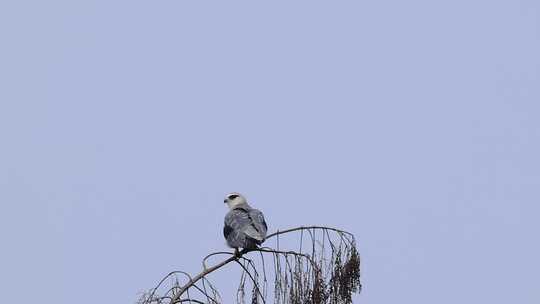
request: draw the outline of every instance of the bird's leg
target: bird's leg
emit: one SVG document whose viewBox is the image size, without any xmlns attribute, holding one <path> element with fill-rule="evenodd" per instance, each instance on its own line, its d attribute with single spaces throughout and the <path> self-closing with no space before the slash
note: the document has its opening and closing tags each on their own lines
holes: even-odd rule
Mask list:
<svg viewBox="0 0 540 304">
<path fill-rule="evenodd" d="M 241 255 L 240 252 L 238 248 L 233 248 L 235 249 L 234 254 L 234 255 L 237 259 L 240 258 Z"/>
</svg>

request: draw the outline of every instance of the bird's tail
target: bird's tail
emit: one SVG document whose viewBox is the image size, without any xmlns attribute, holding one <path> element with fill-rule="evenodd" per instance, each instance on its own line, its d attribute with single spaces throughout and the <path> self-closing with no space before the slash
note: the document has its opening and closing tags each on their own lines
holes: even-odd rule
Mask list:
<svg viewBox="0 0 540 304">
<path fill-rule="evenodd" d="M 258 246 L 262 244 L 262 241 L 257 240 L 250 237 L 246 237 L 246 247 L 244 248 L 251 249 L 256 249 L 260 247 Z"/>
</svg>

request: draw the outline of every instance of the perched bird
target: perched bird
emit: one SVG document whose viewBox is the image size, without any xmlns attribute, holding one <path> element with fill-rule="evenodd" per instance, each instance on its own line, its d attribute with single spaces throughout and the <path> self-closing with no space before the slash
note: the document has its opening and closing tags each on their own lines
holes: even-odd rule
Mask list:
<svg viewBox="0 0 540 304">
<path fill-rule="evenodd" d="M 232 193 L 227 195 L 224 201 L 228 206 L 230 210 L 226 215 L 224 221 L 224 226 L 223 230 L 224 236 L 227 242 L 227 245 L 235 249 L 235 254 L 238 254 L 238 248 L 255 249 L 264 242 L 268 229 L 262 212 L 251 207 L 240 193 Z"/>
</svg>

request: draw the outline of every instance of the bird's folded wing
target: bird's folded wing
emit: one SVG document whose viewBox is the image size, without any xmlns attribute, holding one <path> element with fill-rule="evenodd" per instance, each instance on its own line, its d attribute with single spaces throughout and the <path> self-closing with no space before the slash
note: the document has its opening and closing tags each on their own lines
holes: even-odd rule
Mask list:
<svg viewBox="0 0 540 304">
<path fill-rule="evenodd" d="M 252 223 L 260 238 L 259 240 L 264 240 L 266 237 L 267 232 L 268 228 L 262 212 L 256 209 L 251 209 L 250 211 L 249 209 L 249 214 L 252 221 Z"/>
</svg>

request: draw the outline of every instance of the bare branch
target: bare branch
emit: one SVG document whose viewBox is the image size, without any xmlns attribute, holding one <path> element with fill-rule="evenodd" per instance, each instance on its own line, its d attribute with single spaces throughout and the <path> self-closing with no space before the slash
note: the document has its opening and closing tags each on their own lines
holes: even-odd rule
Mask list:
<svg viewBox="0 0 540 304">
<path fill-rule="evenodd" d="M 243 249 L 236 255 L 230 252 L 213 252 L 202 259 L 203 268 L 202 272 L 194 276 L 182 271 L 175 271 L 168 274 L 152 289 L 141 297 L 138 303 L 145 304 L 204 303 L 219 304 L 221 300 L 218 290 L 207 278 L 210 274 L 224 267 L 233 261 L 240 266 L 242 270 L 238 292 L 237 303 L 244 303 L 244 288 L 247 277 L 252 284 L 251 303 L 259 303 L 259 299 L 265 304 L 267 300 L 267 270 L 275 273 L 273 291 L 274 303 L 311 303 L 315 304 L 328 303 L 341 303 L 348 304 L 352 303 L 352 293 L 361 291 L 360 276 L 360 260 L 356 247 L 354 236 L 349 232 L 330 227 L 318 226 L 303 226 L 275 232 L 269 235 L 267 239 L 276 238 L 276 248 L 264 247 L 256 249 Z M 284 235 L 291 235 L 298 232 L 299 245 L 298 250 L 280 249 L 280 237 Z M 220 255 L 231 255 L 213 266 L 208 266 L 208 259 Z M 162 295 L 158 296 L 159 291 L 167 279 L 174 279 L 171 288 L 165 289 Z M 271 255 L 273 262 L 268 265 L 265 261 L 266 255 Z M 181 284 L 178 280 L 178 274 L 183 276 L 188 280 Z M 305 246 L 304 241 L 305 234 L 311 242 L 310 246 Z M 203 298 L 193 298 L 192 288 L 196 295 L 200 293 Z M 258 252 L 256 256 L 246 257 L 252 251 Z"/>
</svg>

